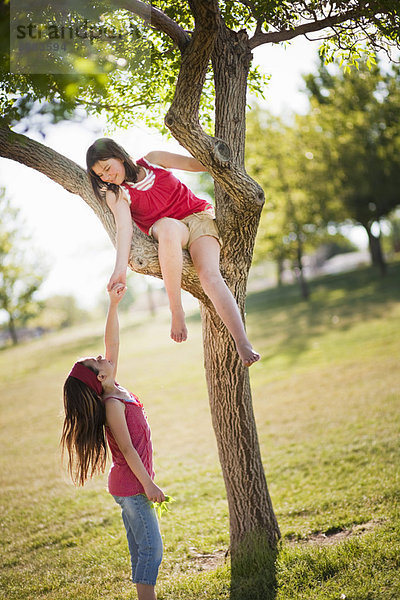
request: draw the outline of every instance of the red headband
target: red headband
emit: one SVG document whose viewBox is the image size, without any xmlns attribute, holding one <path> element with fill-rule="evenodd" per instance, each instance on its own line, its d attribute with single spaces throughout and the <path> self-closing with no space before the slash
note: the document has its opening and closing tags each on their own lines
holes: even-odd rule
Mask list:
<svg viewBox="0 0 400 600">
<path fill-rule="evenodd" d="M 97 379 L 97 375 L 89 368 L 83 364 L 77 361 L 74 365 L 69 375 L 70 376 L 81 381 L 86 384 L 96 393 L 100 396 L 103 392 L 102 383 Z"/>
</svg>

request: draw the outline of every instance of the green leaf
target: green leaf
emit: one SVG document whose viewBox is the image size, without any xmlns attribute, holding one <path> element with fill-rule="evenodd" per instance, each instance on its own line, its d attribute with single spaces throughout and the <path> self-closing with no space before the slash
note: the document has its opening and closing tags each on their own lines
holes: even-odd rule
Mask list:
<svg viewBox="0 0 400 600">
<path fill-rule="evenodd" d="M 168 495 L 165 495 L 165 499 L 162 503 L 156 502 L 155 501 L 152 505 L 155 509 L 157 512 L 158 517 L 161 518 L 163 514 L 169 512 L 170 510 L 169 504 L 176 501 L 174 498 Z"/>
</svg>

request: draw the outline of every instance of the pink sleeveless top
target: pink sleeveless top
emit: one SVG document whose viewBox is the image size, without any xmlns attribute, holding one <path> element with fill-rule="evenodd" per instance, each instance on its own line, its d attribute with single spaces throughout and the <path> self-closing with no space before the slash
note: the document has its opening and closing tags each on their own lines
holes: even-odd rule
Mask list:
<svg viewBox="0 0 400 600">
<path fill-rule="evenodd" d="M 132 443 L 151 478 L 154 479 L 152 451 L 151 432 L 143 406 L 139 400 L 135 395 L 131 394 L 131 401 L 115 398 L 124 403 L 125 409 L 125 416 Z M 144 488 L 140 482 L 131 470 L 124 457 L 110 429 L 106 426 L 106 433 L 107 439 L 112 456 L 112 464 L 109 472 L 108 481 L 108 489 L 111 494 L 115 496 L 128 496 L 140 494 L 144 494 Z M 104 398 L 105 402 L 112 397 Z"/>
<path fill-rule="evenodd" d="M 125 181 L 121 186 L 129 201 L 132 218 L 141 230 L 148 234 L 151 227 L 155 222 L 164 217 L 168 217 L 180 220 L 194 213 L 206 211 L 215 217 L 213 206 L 208 202 L 195 196 L 191 190 L 168 170 L 149 163 L 146 159 L 141 158 L 136 163 L 155 175 L 151 187 L 144 185 L 145 189 L 141 189 L 141 182 L 134 184 Z"/>
</svg>

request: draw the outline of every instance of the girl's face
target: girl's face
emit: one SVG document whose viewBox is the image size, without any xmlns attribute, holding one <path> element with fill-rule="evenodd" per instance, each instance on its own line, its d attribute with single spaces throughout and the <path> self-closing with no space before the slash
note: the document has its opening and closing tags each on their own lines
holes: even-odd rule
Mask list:
<svg viewBox="0 0 400 600">
<path fill-rule="evenodd" d="M 100 355 L 95 358 L 93 357 L 83 359 L 82 361 L 85 366 L 93 368 L 97 370 L 99 375 L 103 375 L 107 378 L 113 375 L 114 369 L 113 365 L 110 361 L 106 359 L 101 355 Z"/>
<path fill-rule="evenodd" d="M 99 160 L 93 165 L 92 170 L 103 182 L 107 183 L 111 183 L 116 185 L 120 185 L 124 182 L 125 178 L 125 169 L 123 163 L 120 159 L 116 158 L 110 158 L 105 160 Z"/>
</svg>

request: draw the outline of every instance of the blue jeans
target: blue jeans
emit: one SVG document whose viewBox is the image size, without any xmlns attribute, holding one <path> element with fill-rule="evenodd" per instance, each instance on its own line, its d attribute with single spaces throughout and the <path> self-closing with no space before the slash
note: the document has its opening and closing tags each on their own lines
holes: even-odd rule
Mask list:
<svg viewBox="0 0 400 600">
<path fill-rule="evenodd" d="M 133 583 L 155 585 L 163 553 L 163 546 L 157 518 L 156 514 L 151 502 L 142 494 L 124 497 L 114 496 L 115 501 L 122 507 L 122 518 L 126 529 L 132 567 L 132 579 Z"/>
</svg>

